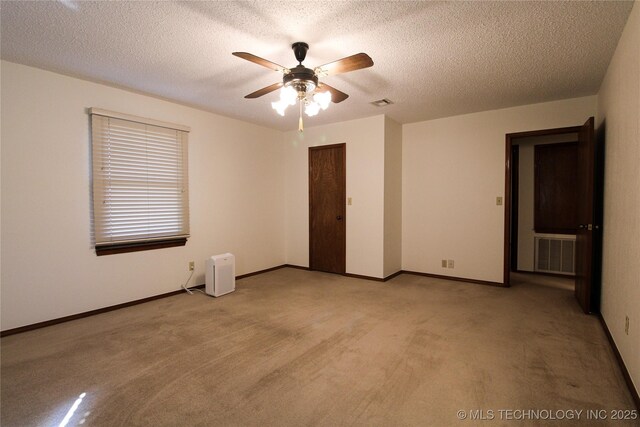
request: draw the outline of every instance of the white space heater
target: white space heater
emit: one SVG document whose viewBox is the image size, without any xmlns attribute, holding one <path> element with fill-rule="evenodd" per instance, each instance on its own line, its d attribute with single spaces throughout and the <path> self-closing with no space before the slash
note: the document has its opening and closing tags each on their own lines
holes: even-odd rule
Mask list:
<svg viewBox="0 0 640 427">
<path fill-rule="evenodd" d="M 205 278 L 205 290 L 206 294 L 217 297 L 227 294 L 235 290 L 235 258 L 233 254 L 229 253 L 217 255 L 211 257 L 207 260 Z"/>
</svg>

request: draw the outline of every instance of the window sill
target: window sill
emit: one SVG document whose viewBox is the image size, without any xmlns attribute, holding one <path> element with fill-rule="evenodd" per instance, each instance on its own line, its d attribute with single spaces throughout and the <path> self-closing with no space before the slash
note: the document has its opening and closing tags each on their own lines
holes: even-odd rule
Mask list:
<svg viewBox="0 0 640 427">
<path fill-rule="evenodd" d="M 158 249 L 181 246 L 185 245 L 187 241 L 187 238 L 179 238 L 175 239 L 171 239 L 146 242 L 122 243 L 104 246 L 96 247 L 96 255 L 99 256 L 133 252 Z"/>
</svg>

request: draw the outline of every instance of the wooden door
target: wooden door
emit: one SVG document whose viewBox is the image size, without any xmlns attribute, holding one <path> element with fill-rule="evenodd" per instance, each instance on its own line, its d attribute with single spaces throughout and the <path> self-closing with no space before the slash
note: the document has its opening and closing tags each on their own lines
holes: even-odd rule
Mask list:
<svg viewBox="0 0 640 427">
<path fill-rule="evenodd" d="M 578 192 L 576 188 L 578 160 L 578 143 L 574 142 L 536 145 L 534 149 L 534 233 L 565 234 L 576 234 L 576 229 L 578 225 L 577 215 L 578 203 Z"/>
<path fill-rule="evenodd" d="M 346 155 L 345 144 L 332 145 L 309 148 L 309 269 L 342 274 L 345 274 L 346 242 L 346 222 L 345 218 L 346 192 L 346 169 L 345 165 Z"/>
<path fill-rule="evenodd" d="M 593 116 L 581 128 L 579 132 L 578 151 L 578 177 L 577 181 L 578 199 L 578 227 L 576 237 L 576 259 L 575 296 L 585 313 L 599 312 L 599 279 L 598 275 L 600 258 L 596 255 L 600 253 L 599 245 L 601 241 L 600 237 L 602 232 L 601 221 L 596 212 L 601 212 L 601 200 L 603 175 L 602 160 L 602 150 L 596 146 Z"/>
</svg>

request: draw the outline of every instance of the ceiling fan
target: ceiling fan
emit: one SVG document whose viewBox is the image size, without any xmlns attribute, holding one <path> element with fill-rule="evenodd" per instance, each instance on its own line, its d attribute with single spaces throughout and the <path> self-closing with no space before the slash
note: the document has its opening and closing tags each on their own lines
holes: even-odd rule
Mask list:
<svg viewBox="0 0 640 427">
<path fill-rule="evenodd" d="M 347 99 L 349 95 L 334 88 L 325 83 L 319 81 L 319 78 L 357 70 L 370 67 L 374 64 L 372 59 L 365 53 L 360 53 L 310 69 L 303 65 L 309 45 L 303 42 L 296 42 L 291 45 L 298 65 L 290 69 L 275 63 L 246 52 L 232 52 L 233 55 L 283 74 L 282 81 L 273 84 L 246 95 L 245 98 L 257 98 L 281 88 L 280 100 L 272 103 L 272 107 L 283 117 L 286 107 L 299 102 L 300 108 L 299 131 L 303 131 L 302 116 L 303 105 L 307 116 L 315 116 L 322 109 L 326 109 L 330 102 L 338 103 Z"/>
</svg>

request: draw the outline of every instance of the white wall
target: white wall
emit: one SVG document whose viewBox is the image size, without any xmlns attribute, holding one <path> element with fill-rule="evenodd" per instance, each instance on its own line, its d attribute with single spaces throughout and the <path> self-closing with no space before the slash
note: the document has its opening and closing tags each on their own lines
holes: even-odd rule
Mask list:
<svg viewBox="0 0 640 427">
<path fill-rule="evenodd" d="M 504 197 L 505 183 L 505 135 L 509 133 L 581 125 L 590 116 L 595 114 L 596 96 L 591 96 L 471 114 L 403 125 L 403 129 L 402 260 L 404 270 L 503 283 L 504 219 L 504 206 L 496 206 L 496 196 Z M 455 269 L 441 268 L 441 259 L 455 260 Z"/>
<path fill-rule="evenodd" d="M 534 260 L 535 256 L 534 237 L 535 233 L 534 228 L 534 152 L 534 148 L 533 144 L 521 144 L 519 151 L 519 173 L 518 182 L 519 186 L 518 203 L 518 238 L 517 242 L 518 250 L 518 259 L 517 264 L 518 270 L 525 271 L 534 271 Z"/>
<path fill-rule="evenodd" d="M 346 188 L 347 196 L 352 198 L 353 204 L 346 209 L 346 273 L 383 278 L 384 252 L 384 135 L 385 116 L 379 116 L 314 127 L 306 127 L 303 134 L 293 131 L 285 133 L 286 149 L 286 158 L 283 162 L 286 166 L 286 220 L 287 263 L 302 266 L 308 266 L 309 257 L 308 222 L 308 147 L 346 143 Z"/>
<path fill-rule="evenodd" d="M 122 90 L 7 62 L 1 62 L 2 182 L 1 244 L 2 248 L 2 330 L 9 329 L 177 290 L 188 277 L 187 261 L 195 260 L 196 268 L 191 284 L 204 284 L 204 267 L 207 256 L 228 251 L 236 254 L 238 275 L 285 263 L 283 141 L 281 132 Z M 192 129 L 189 138 L 190 210 L 191 237 L 185 247 L 96 257 L 90 241 L 90 143 L 88 107 L 95 107 L 187 125 Z"/>
<path fill-rule="evenodd" d="M 635 3 L 598 95 L 597 127 L 605 126 L 605 163 L 603 267 L 601 311 L 638 391 L 640 386 L 640 182 L 640 5 Z M 629 335 L 624 332 L 625 318 L 628 314 L 630 320 Z"/>
<path fill-rule="evenodd" d="M 402 264 L 402 190 L 402 125 L 385 116 L 384 139 L 384 267 L 383 276 L 387 277 L 401 270 Z"/>
</svg>

